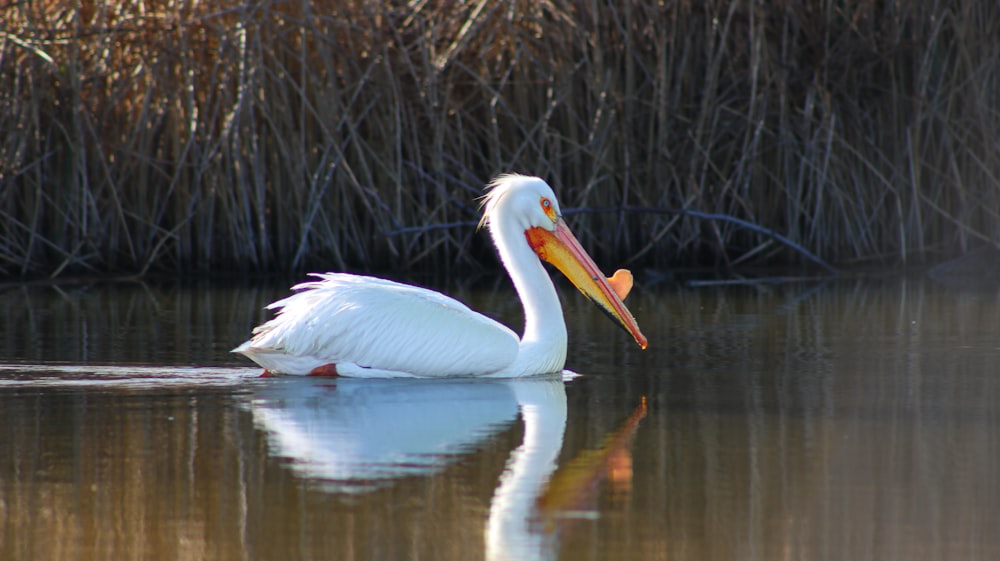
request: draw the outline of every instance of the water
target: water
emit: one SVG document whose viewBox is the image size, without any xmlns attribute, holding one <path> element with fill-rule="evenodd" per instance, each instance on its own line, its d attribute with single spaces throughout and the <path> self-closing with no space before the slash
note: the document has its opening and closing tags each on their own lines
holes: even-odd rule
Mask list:
<svg viewBox="0 0 1000 561">
<path fill-rule="evenodd" d="M 651 345 L 643 352 L 576 293 L 564 291 L 570 330 L 570 368 L 581 375 L 520 381 L 381 381 L 256 378 L 259 370 L 228 353 L 265 314 L 260 307 L 286 292 L 287 283 L 110 283 L 4 286 L 0 294 L 0 469 L 0 559 L 73 559 L 585 559 L 997 559 L 1000 550 L 1000 290 L 996 287 L 956 288 L 920 279 L 893 278 L 760 287 L 688 288 L 640 285 L 628 301 Z M 449 287 L 449 292 L 516 327 L 521 313 L 505 288 Z"/>
</svg>

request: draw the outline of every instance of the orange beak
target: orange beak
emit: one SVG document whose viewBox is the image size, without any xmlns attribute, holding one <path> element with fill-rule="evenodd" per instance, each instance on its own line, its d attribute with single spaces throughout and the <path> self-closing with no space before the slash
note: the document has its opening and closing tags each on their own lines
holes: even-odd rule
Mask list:
<svg viewBox="0 0 1000 561">
<path fill-rule="evenodd" d="M 542 260 L 550 263 L 560 270 L 580 291 L 634 338 L 638 345 L 644 350 L 648 343 L 631 314 L 622 301 L 631 288 L 631 274 L 623 270 L 618 270 L 611 279 L 607 279 L 566 225 L 562 217 L 556 217 L 555 231 L 550 231 L 540 227 L 532 227 L 524 232 L 529 244 Z"/>
</svg>

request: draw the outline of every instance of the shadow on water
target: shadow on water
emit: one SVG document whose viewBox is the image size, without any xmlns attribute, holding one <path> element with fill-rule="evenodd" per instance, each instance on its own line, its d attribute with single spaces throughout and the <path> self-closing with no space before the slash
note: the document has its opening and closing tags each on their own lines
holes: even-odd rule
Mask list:
<svg viewBox="0 0 1000 561">
<path fill-rule="evenodd" d="M 570 368 L 585 374 L 572 380 L 469 381 L 258 379 L 256 369 L 228 353 L 264 315 L 259 308 L 285 291 L 285 286 L 138 284 L 20 287 L 0 291 L 0 301 L 9 311 L 0 326 L 0 558 L 284 559 L 291 558 L 386 559 L 735 559 L 983 559 L 1000 557 L 1000 413 L 1000 294 L 994 286 L 963 290 L 918 279 L 843 281 L 829 285 L 636 290 L 629 304 L 652 343 L 643 353 L 573 292 L 564 292 L 570 336 Z M 507 293 L 461 288 L 450 293 L 516 327 L 521 320 Z"/>
</svg>

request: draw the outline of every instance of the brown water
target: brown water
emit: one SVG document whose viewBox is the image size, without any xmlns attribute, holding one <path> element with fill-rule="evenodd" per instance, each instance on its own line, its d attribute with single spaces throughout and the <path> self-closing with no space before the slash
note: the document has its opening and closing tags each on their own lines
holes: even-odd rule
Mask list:
<svg viewBox="0 0 1000 561">
<path fill-rule="evenodd" d="M 525 381 L 377 381 L 255 378 L 258 370 L 228 353 L 264 315 L 262 305 L 285 292 L 285 285 L 134 283 L 5 286 L 0 294 L 0 512 L 0 560 L 246 559 L 444 560 L 497 559 L 842 559 L 847 560 L 1000 559 L 1000 289 L 961 289 L 914 278 L 763 287 L 689 288 L 640 285 L 628 301 L 651 344 L 642 352 L 576 293 L 564 291 L 570 330 L 570 368 L 582 375 L 568 381 L 556 377 Z M 449 292 L 517 327 L 520 312 L 505 290 L 454 288 Z"/>
</svg>

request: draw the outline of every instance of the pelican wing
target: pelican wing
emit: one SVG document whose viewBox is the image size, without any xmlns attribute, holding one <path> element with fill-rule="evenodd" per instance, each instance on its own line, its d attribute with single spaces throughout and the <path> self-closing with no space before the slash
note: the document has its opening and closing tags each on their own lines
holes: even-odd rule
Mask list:
<svg viewBox="0 0 1000 561">
<path fill-rule="evenodd" d="M 279 310 L 276 317 L 254 330 L 253 338 L 234 350 L 255 359 L 271 371 L 303 375 L 313 367 L 332 363 L 362 375 L 368 370 L 374 375 L 398 374 L 427 377 L 489 374 L 514 362 L 518 352 L 519 338 L 510 329 L 470 309 L 463 304 L 438 292 L 377 278 L 337 273 L 315 274 L 320 280 L 293 286 L 296 293 L 267 307 Z M 273 367 L 260 360 L 265 354 Z"/>
</svg>

